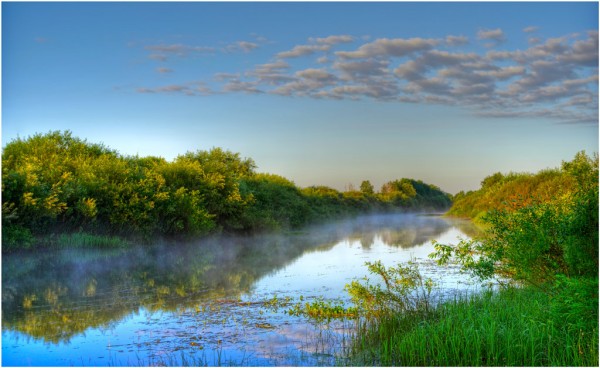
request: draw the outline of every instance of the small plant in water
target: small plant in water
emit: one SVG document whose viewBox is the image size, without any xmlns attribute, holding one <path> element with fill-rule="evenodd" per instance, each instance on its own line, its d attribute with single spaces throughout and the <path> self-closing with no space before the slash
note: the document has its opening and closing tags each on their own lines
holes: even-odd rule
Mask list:
<svg viewBox="0 0 600 368">
<path fill-rule="evenodd" d="M 431 308 L 431 294 L 435 284 L 430 278 L 426 278 L 421 275 L 415 262 L 411 261 L 405 264 L 387 268 L 379 261 L 375 262 L 366 262 L 369 272 L 378 276 L 382 279 L 383 283 L 371 284 L 369 279 L 365 277 L 364 284 L 356 280 L 346 285 L 345 289 L 360 312 L 367 318 L 379 318 L 397 312 L 421 311 L 428 312 Z"/>
<path fill-rule="evenodd" d="M 345 308 L 341 301 L 332 301 L 319 298 L 311 303 L 307 302 L 303 303 L 299 302 L 287 311 L 288 314 L 294 316 L 304 315 L 319 321 L 346 318 L 354 318 L 358 316 L 358 310 L 353 307 Z"/>
</svg>

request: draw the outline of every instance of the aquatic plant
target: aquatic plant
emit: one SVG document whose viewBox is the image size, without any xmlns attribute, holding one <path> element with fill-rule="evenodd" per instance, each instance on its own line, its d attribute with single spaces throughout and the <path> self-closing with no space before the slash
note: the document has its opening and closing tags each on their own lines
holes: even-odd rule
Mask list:
<svg viewBox="0 0 600 368">
<path fill-rule="evenodd" d="M 368 277 L 363 278 L 364 283 L 354 280 L 345 288 L 360 313 L 367 318 L 379 318 L 391 313 L 404 313 L 418 310 L 428 312 L 431 307 L 431 295 L 435 284 L 432 279 L 423 277 L 419 271 L 417 264 L 413 261 L 393 267 L 386 268 L 380 261 L 375 262 L 367 262 L 366 264 L 370 273 L 380 277 L 382 282 L 372 284 Z"/>
<path fill-rule="evenodd" d="M 287 313 L 292 316 L 299 316 L 301 315 L 309 317 L 317 321 L 329 321 L 332 319 L 340 319 L 347 318 L 352 319 L 358 317 L 358 309 L 355 307 L 346 307 L 342 301 L 336 300 L 328 300 L 320 297 L 312 302 L 298 302 L 289 309 L 288 308 Z"/>
</svg>

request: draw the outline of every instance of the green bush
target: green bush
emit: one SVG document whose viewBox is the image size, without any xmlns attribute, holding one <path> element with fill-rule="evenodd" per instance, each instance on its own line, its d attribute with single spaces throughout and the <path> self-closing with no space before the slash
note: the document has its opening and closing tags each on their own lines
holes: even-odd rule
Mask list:
<svg viewBox="0 0 600 368">
<path fill-rule="evenodd" d="M 485 187 L 480 192 L 472 195 L 477 196 L 487 193 L 490 186 L 503 193 L 504 204 L 495 208 L 488 208 L 482 219 L 486 226 L 486 234 L 479 239 L 462 242 L 454 248 L 436 244 L 436 256 L 444 262 L 454 255 L 467 268 L 483 278 L 491 277 L 495 273 L 539 285 L 552 281 L 556 275 L 596 277 L 598 272 L 598 157 L 590 158 L 580 152 L 572 161 L 564 163 L 560 172 L 544 171 L 528 178 L 535 182 L 540 182 L 539 178 L 554 178 L 560 175 L 562 183 L 578 183 L 560 196 L 546 197 L 515 197 L 504 193 L 506 177 L 493 176 L 493 180 L 484 181 Z M 470 195 L 466 195 L 457 204 L 463 203 Z"/>
<path fill-rule="evenodd" d="M 11 225 L 9 226 L 3 226 L 2 231 L 2 251 L 10 251 L 16 249 L 28 249 L 32 247 L 35 243 L 35 239 L 30 230 L 24 227 L 17 225 Z"/>
<path fill-rule="evenodd" d="M 367 277 L 364 284 L 356 280 L 346 285 L 346 290 L 361 314 L 365 317 L 378 319 L 395 313 L 428 312 L 431 305 L 431 293 L 434 287 L 434 283 L 431 279 L 423 277 L 414 262 L 387 268 L 378 260 L 377 262 L 367 262 L 366 264 L 370 273 L 379 277 L 383 283 L 371 284 Z"/>
<path fill-rule="evenodd" d="M 572 332 L 588 333 L 598 327 L 598 310 L 599 306 L 598 301 L 598 278 L 570 278 L 563 276 L 557 276 L 551 291 L 550 306 L 550 318 L 556 326 L 560 326 L 564 329 L 565 333 Z M 586 336 L 591 339 L 594 336 Z"/>
<path fill-rule="evenodd" d="M 244 227 L 250 229 L 257 231 L 296 228 L 308 224 L 310 217 L 310 209 L 305 198 L 297 187 L 290 181 L 280 176 L 271 174 L 256 174 L 256 175 L 244 178 L 240 184 L 243 193 L 250 195 L 252 199 L 245 210 L 243 216 Z"/>
</svg>

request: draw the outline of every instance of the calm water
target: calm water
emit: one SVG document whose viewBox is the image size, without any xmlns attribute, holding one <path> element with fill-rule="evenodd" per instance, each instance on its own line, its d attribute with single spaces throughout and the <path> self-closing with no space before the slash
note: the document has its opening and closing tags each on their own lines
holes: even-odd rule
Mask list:
<svg viewBox="0 0 600 368">
<path fill-rule="evenodd" d="M 287 316 L 284 308 L 274 309 L 264 305 L 270 300 L 310 301 L 320 297 L 348 302 L 343 285 L 368 274 L 365 262 L 380 260 L 387 266 L 414 259 L 419 263 L 424 274 L 436 279 L 444 293 L 475 288 L 472 283 L 454 267 L 438 268 L 426 256 L 433 251 L 431 239 L 448 244 L 456 243 L 459 237 L 466 238 L 475 231 L 470 223 L 434 216 L 406 215 L 370 216 L 313 228 L 291 235 L 277 235 L 207 240 L 192 244 L 172 244 L 124 250 L 75 250 L 4 256 L 2 260 L 2 362 L 3 366 L 123 365 L 333 365 L 341 353 L 352 330 L 352 321 L 339 321 L 328 324 L 316 324 L 304 317 Z"/>
</svg>

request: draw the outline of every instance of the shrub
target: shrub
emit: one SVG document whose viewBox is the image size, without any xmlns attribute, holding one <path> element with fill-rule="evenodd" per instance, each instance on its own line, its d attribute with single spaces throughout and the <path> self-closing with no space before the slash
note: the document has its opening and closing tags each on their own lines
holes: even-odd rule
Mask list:
<svg viewBox="0 0 600 368">
<path fill-rule="evenodd" d="M 2 251 L 10 251 L 16 249 L 28 249 L 32 247 L 35 243 L 35 239 L 30 230 L 24 227 L 17 225 L 12 225 L 8 226 L 4 226 L 2 229 Z"/>
</svg>

